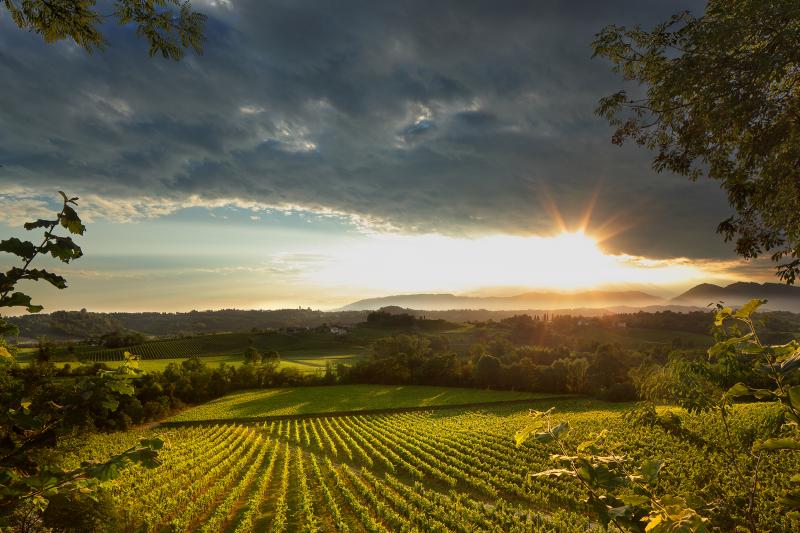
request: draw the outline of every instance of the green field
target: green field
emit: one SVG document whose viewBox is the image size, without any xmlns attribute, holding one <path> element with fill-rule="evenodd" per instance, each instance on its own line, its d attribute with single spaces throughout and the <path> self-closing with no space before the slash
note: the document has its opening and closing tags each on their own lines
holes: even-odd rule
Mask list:
<svg viewBox="0 0 800 533">
<path fill-rule="evenodd" d="M 542 397 L 532 393 L 459 388 L 416 386 L 349 385 L 302 387 L 258 390 L 235 393 L 190 409 L 170 419 L 174 421 L 197 421 L 213 419 L 244 419 L 263 416 L 284 415 L 409 407 L 419 407 L 527 399 Z"/>
<path fill-rule="evenodd" d="M 166 441 L 160 456 L 162 464 L 151 471 L 135 465 L 108 485 L 114 499 L 125 509 L 124 523 L 116 525 L 124 530 L 221 531 L 424 531 L 583 532 L 597 529 L 596 519 L 583 502 L 585 491 L 573 478 L 529 478 L 529 474 L 554 467 L 549 455 L 560 452 L 555 443 L 543 444 L 533 440 L 517 448 L 512 435 L 529 422 L 527 407 L 503 406 L 476 410 L 459 408 L 422 412 L 297 419 L 247 424 L 237 423 L 145 430 L 83 437 L 61 444 L 67 457 L 62 467 L 74 467 L 82 460 L 103 457 L 129 447 L 142 437 L 158 437 Z M 571 429 L 564 441 L 569 448 L 607 427 L 614 450 L 637 464 L 648 458 L 665 459 L 658 491 L 669 494 L 694 494 L 710 500 L 731 491 L 736 483 L 727 454 L 680 438 L 656 426 L 633 425 L 620 415 L 632 405 L 575 399 L 532 401 L 533 408 L 557 407 L 557 419 L 569 421 Z M 774 503 L 786 472 L 798 472 L 800 457 L 797 453 L 767 454 L 761 459 L 760 492 L 765 497 L 756 504 L 760 531 L 798 531 L 800 524 Z M 731 430 L 738 439 L 765 422 L 775 409 L 769 404 L 737 406 L 731 417 Z M 282 395 L 267 400 L 274 412 L 305 410 L 304 397 L 313 404 L 324 399 L 319 390 L 302 389 L 297 397 Z M 684 418 L 684 428 L 702 439 L 722 431 L 715 415 L 690 415 L 678 410 Z M 729 501 L 728 512 L 740 516 L 742 508 Z M 335 404 L 346 398 L 346 388 L 336 397 Z"/>
<path fill-rule="evenodd" d="M 363 353 L 371 342 L 378 338 L 391 334 L 385 330 L 369 328 L 357 328 L 345 336 L 336 336 L 329 333 L 314 331 L 304 331 L 296 333 L 271 332 L 265 333 L 226 333 L 194 336 L 186 338 L 155 340 L 136 345 L 117 348 L 107 348 L 85 345 L 77 345 L 73 347 L 75 358 L 92 362 L 110 362 L 122 360 L 125 351 L 139 356 L 142 360 L 180 358 L 196 356 L 241 355 L 251 345 L 263 352 L 274 350 L 283 355 L 304 357 L 335 353 Z M 68 357 L 66 346 L 59 346 L 53 359 L 58 360 Z M 35 349 L 29 348 L 20 352 L 23 357 L 36 353 Z"/>
<path fill-rule="evenodd" d="M 311 373 L 320 374 L 325 372 L 327 362 L 331 363 L 335 369 L 336 364 L 352 364 L 363 356 L 359 354 L 344 354 L 336 352 L 327 354 L 316 351 L 317 355 L 309 354 L 303 355 L 302 352 L 296 355 L 283 356 L 277 368 L 282 369 L 293 369 L 305 373 Z M 211 355 L 201 356 L 202 361 L 213 368 L 222 364 L 237 366 L 244 364 L 244 357 L 240 354 L 228 354 L 226 355 Z M 170 364 L 180 364 L 182 359 L 172 358 L 163 359 L 143 359 L 139 361 L 138 365 L 141 370 L 148 371 L 163 371 Z M 83 364 L 92 365 L 92 361 L 81 362 L 57 361 L 52 364 L 60 368 L 67 364 L 73 367 Z M 122 361 L 115 360 L 102 363 L 112 368 L 117 367 Z M 19 357 L 18 362 L 24 366 L 30 362 L 31 357 Z"/>
</svg>

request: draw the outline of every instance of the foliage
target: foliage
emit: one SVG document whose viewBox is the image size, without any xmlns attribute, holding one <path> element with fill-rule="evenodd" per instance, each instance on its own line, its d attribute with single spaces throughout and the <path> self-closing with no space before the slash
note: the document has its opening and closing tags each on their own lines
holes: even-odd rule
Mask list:
<svg viewBox="0 0 800 533">
<path fill-rule="evenodd" d="M 578 445 L 571 454 L 562 441 L 562 436 L 569 431 L 569 424 L 564 422 L 554 425 L 551 417 L 554 407 L 545 412 L 531 411 L 533 423 L 516 433 L 515 438 L 518 447 L 531 437 L 541 443 L 556 442 L 561 452 L 550 456 L 560 467 L 534 473 L 533 477 L 571 477 L 579 481 L 586 491 L 587 495 L 585 502 L 596 514 L 605 528 L 612 524 L 622 530 L 661 533 L 677 531 L 698 532 L 707 530 L 706 520 L 693 509 L 693 505 L 703 505 L 695 498 L 684 498 L 672 495 L 657 495 L 655 490 L 664 461 L 646 461 L 637 468 L 632 467 L 624 456 L 618 455 L 608 443 L 608 434 L 605 430 Z"/>
<path fill-rule="evenodd" d="M 92 461 L 82 463 L 79 467 L 67 470 L 60 469 L 38 459 L 36 451 L 41 446 L 54 443 L 59 436 L 73 427 L 81 427 L 85 421 L 86 413 L 96 409 L 112 412 L 116 410 L 122 398 L 134 394 L 130 379 L 135 373 L 135 361 L 131 360 L 114 371 L 101 371 L 98 375 L 85 377 L 75 382 L 62 405 L 44 397 L 29 400 L 6 396 L 1 404 L 6 410 L 0 418 L 0 522 L 24 508 L 26 515 L 46 513 L 50 500 L 93 499 L 99 483 L 117 476 L 121 470 L 131 463 L 137 463 L 150 468 L 157 465 L 157 451 L 163 443 L 158 439 L 147 439 L 101 462 Z"/>
<path fill-rule="evenodd" d="M 760 339 L 752 315 L 765 301 L 753 300 L 737 310 L 718 304 L 715 319 L 718 342 L 709 349 L 707 361 L 674 359 L 664 367 L 655 367 L 640 380 L 640 386 L 651 399 L 666 399 L 677 403 L 692 413 L 713 413 L 719 420 L 721 431 L 711 440 L 685 428 L 679 416 L 674 413 L 659 414 L 653 406 L 645 406 L 629 414 L 628 418 L 634 425 L 657 427 L 688 443 L 714 450 L 724 456 L 737 483 L 737 490 L 731 493 L 720 492 L 707 502 L 688 492 L 681 496 L 658 494 L 640 482 L 649 478 L 641 471 L 631 474 L 613 452 L 598 456 L 597 439 L 580 444 L 575 454 L 567 454 L 561 442 L 561 434 L 567 430 L 563 425 L 553 427 L 550 421 L 551 411 L 533 413 L 535 422 L 516 435 L 518 445 L 532 436 L 541 442 L 556 441 L 562 449 L 561 454 L 552 456 L 563 467 L 536 474 L 553 476 L 568 475 L 579 478 L 587 487 L 589 503 L 607 527 L 610 522 L 625 530 L 637 531 L 646 522 L 646 531 L 671 531 L 679 525 L 686 531 L 703 531 L 713 509 L 739 506 L 742 514 L 729 518 L 732 524 L 755 532 L 761 530 L 756 510 L 766 496 L 760 484 L 766 454 L 800 450 L 800 387 L 797 370 L 800 366 L 800 343 L 794 340 L 780 345 L 764 345 Z M 738 434 L 733 427 L 735 401 L 744 398 L 772 402 L 780 407 L 779 415 Z M 793 520 L 800 518 L 800 477 L 786 475 L 783 483 L 787 488 L 775 498 Z M 734 376 L 744 376 L 749 381 L 730 384 Z M 625 489 L 633 489 L 634 499 L 625 496 Z M 649 461 L 646 465 L 663 464 L 663 459 Z"/>
<path fill-rule="evenodd" d="M 85 228 L 73 207 L 77 205 L 78 197 L 68 198 L 66 194 L 59 191 L 63 199 L 63 207 L 54 220 L 40 219 L 34 222 L 26 223 L 24 227 L 27 231 L 43 228 L 44 232 L 43 240 L 38 246 L 31 242 L 14 237 L 0 241 L 0 251 L 15 255 L 22 263 L 22 267 L 13 267 L 4 273 L 0 273 L 0 307 L 25 307 L 30 314 L 40 312 L 44 307 L 32 303 L 30 295 L 14 290 L 19 281 L 46 281 L 58 289 L 66 288 L 66 280 L 60 275 L 41 269 L 30 268 L 31 263 L 40 255 L 49 255 L 65 263 L 83 256 L 80 247 L 68 236 L 59 236 L 54 233 L 58 226 L 65 228 L 72 234 L 83 235 Z M 0 319 L 0 336 L 16 334 L 16 327 Z"/>
<path fill-rule="evenodd" d="M 105 15 L 98 9 L 94 0 L 3 0 L 3 4 L 10 13 L 12 19 L 18 27 L 38 34 L 49 43 L 69 38 L 88 52 L 105 49 L 107 43 L 101 31 L 101 27 L 107 19 L 113 19 L 122 26 L 135 25 L 137 36 L 145 38 L 149 44 L 149 56 L 160 54 L 165 58 L 180 60 L 186 49 L 191 47 L 198 53 L 202 53 L 203 33 L 207 17 L 192 10 L 189 0 L 113 0 L 113 14 Z"/>
<path fill-rule="evenodd" d="M 638 26 L 629 28 L 612 25 L 603 29 L 593 41 L 594 55 L 610 59 L 614 70 L 627 80 L 646 88 L 643 97 L 623 90 L 602 99 L 597 110 L 616 129 L 612 141 L 619 145 L 628 139 L 656 152 L 652 166 L 658 171 L 676 172 L 693 180 L 705 175 L 720 182 L 737 214 L 720 223 L 717 230 L 727 240 L 735 240 L 737 253 L 749 259 L 770 252 L 774 261 L 788 260 L 777 267 L 780 278 L 792 284 L 800 272 L 800 183 L 797 178 L 797 163 L 800 158 L 800 124 L 796 119 L 800 98 L 800 50 L 796 44 L 800 35 L 800 5 L 794 0 L 710 0 L 703 15 L 697 18 L 684 11 L 648 31 Z"/>
<path fill-rule="evenodd" d="M 156 451 L 162 444 L 158 439 L 146 440 L 102 462 L 86 462 L 71 470 L 62 470 L 35 458 L 35 450 L 41 446 L 54 443 L 60 434 L 85 422 L 86 413 L 93 409 L 116 411 L 121 397 L 131 396 L 135 390 L 130 380 L 136 373 L 136 361 L 131 357 L 115 371 L 105 371 L 77 380 L 69 389 L 62 403 L 54 402 L 48 364 L 33 368 L 23 379 L 18 379 L 14 357 L 3 343 L 0 355 L 0 382 L 3 386 L 0 396 L 0 528 L 13 516 L 36 521 L 42 519 L 51 498 L 95 498 L 94 492 L 99 482 L 115 477 L 124 466 L 133 462 L 151 467 L 156 465 Z M 65 263 L 81 257 L 83 251 L 70 238 L 56 235 L 57 226 L 65 228 L 72 234 L 83 235 L 85 228 L 74 208 L 78 199 L 60 192 L 64 205 L 54 220 L 38 220 L 24 225 L 27 230 L 44 229 L 44 237 L 39 245 L 16 238 L 0 241 L 0 251 L 16 255 L 22 262 L 22 267 L 13 267 L 0 276 L 0 307 L 24 307 L 30 312 L 38 312 L 43 308 L 31 302 L 30 296 L 15 290 L 18 282 L 44 280 L 60 289 L 66 288 L 66 280 L 58 274 L 30 267 L 39 255 L 51 255 Z M 13 332 L 14 328 L 0 320 L 0 336 Z M 49 357 L 43 343 L 40 347 L 41 358 L 45 360 Z"/>
</svg>

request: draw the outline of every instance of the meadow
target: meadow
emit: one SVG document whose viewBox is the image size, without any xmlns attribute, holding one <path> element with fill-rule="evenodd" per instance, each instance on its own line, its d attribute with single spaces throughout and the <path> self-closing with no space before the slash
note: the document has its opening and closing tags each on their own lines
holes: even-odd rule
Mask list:
<svg viewBox="0 0 800 533">
<path fill-rule="evenodd" d="M 143 437 L 159 437 L 165 441 L 161 465 L 150 471 L 136 465 L 105 485 L 117 502 L 124 503 L 117 527 L 124 529 L 198 531 L 586 531 L 595 522 L 582 501 L 585 493 L 573 478 L 534 478 L 528 474 L 552 468 L 550 454 L 558 452 L 554 443 L 529 442 L 516 448 L 513 434 L 529 421 L 528 408 L 557 407 L 557 416 L 572 425 L 565 444 L 572 447 L 593 433 L 609 428 L 615 451 L 636 461 L 655 456 L 665 458 L 660 490 L 711 496 L 730 490 L 733 481 L 726 456 L 716 450 L 675 436 L 659 427 L 637 425 L 622 416 L 632 406 L 582 399 L 540 399 L 523 406 L 506 405 L 479 409 L 454 408 L 434 411 L 319 417 L 251 423 L 245 418 L 220 424 L 202 424 L 93 436 L 66 444 L 66 467 L 124 449 Z M 766 456 L 761 481 L 766 498 L 756 506 L 761 527 L 774 531 L 796 531 L 800 525 L 768 501 L 777 494 L 781 472 L 800 468 L 800 456 L 796 454 Z M 772 405 L 738 405 L 732 418 L 734 432 L 743 434 L 770 417 Z M 686 430 L 701 438 L 722 431 L 713 415 L 684 415 Z M 266 401 L 274 413 L 281 410 L 279 396 Z M 303 410 L 290 402 L 285 409 Z"/>
<path fill-rule="evenodd" d="M 533 399 L 545 396 L 532 393 L 509 391 L 496 391 L 475 389 L 426 386 L 357 385 L 280 388 L 238 392 L 189 409 L 169 419 L 169 421 L 195 421 L 229 419 L 243 419 L 259 417 L 381 409 L 436 406 Z"/>
</svg>

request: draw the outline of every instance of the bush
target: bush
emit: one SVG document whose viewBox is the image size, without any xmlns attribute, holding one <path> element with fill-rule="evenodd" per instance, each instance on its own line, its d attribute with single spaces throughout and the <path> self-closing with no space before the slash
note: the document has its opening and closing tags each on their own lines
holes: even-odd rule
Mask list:
<svg viewBox="0 0 800 533">
<path fill-rule="evenodd" d="M 621 383 L 616 383 L 598 393 L 597 397 L 602 400 L 613 402 L 626 402 L 638 400 L 637 388 L 630 382 L 623 382 Z"/>
</svg>

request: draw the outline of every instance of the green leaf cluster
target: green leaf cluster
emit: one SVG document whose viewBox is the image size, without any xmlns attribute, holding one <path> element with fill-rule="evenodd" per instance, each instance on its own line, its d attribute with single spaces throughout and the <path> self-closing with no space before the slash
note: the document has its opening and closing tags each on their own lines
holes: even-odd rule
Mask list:
<svg viewBox="0 0 800 533">
<path fill-rule="evenodd" d="M 197 53 L 202 53 L 206 16 L 193 10 L 189 0 L 113 0 L 113 13 L 105 15 L 100 12 L 94 0 L 2 0 L 3 4 L 9 12 L 13 21 L 18 27 L 39 34 L 47 43 L 70 39 L 88 52 L 104 49 L 107 43 L 100 29 L 106 19 L 113 18 L 122 26 L 135 25 L 137 36 L 147 40 L 151 57 L 158 54 L 165 58 L 179 60 L 184 56 L 185 50 L 191 48 Z"/>
<path fill-rule="evenodd" d="M 65 263 L 80 258 L 83 254 L 81 248 L 68 236 L 59 236 L 54 233 L 57 227 L 61 226 L 74 235 L 83 235 L 86 229 L 75 209 L 78 197 L 68 197 L 64 192 L 58 191 L 63 200 L 62 209 L 53 220 L 39 219 L 24 225 L 26 230 L 44 229 L 44 237 L 39 245 L 14 237 L 0 241 L 0 251 L 17 256 L 22 265 L 13 267 L 0 275 L 0 307 L 25 307 L 28 312 L 35 313 L 41 311 L 44 307 L 32 303 L 30 295 L 14 290 L 19 282 L 24 280 L 37 281 L 45 281 L 59 289 L 67 288 L 66 279 L 60 275 L 43 269 L 32 268 L 31 263 L 40 255 L 49 255 Z M 7 334 L 14 332 L 0 320 L 0 334 Z"/>
<path fill-rule="evenodd" d="M 568 453 L 563 438 L 569 427 L 566 422 L 554 423 L 551 419 L 554 407 L 545 412 L 531 411 L 532 423 L 516 433 L 515 438 L 518 448 L 531 438 L 541 444 L 555 443 L 561 453 L 551 454 L 551 460 L 557 463 L 560 467 L 533 473 L 532 477 L 571 477 L 578 481 L 587 492 L 585 503 L 596 515 L 606 529 L 611 525 L 623 531 L 669 532 L 684 531 L 688 533 L 706 531 L 708 521 L 695 510 L 705 504 L 697 499 L 686 499 L 671 495 L 658 495 L 656 489 L 661 471 L 665 464 L 663 460 L 648 460 L 636 467 L 631 466 L 628 459 L 613 452 L 613 447 L 609 442 L 609 433 L 606 429 L 576 446 L 574 453 Z"/>
<path fill-rule="evenodd" d="M 630 140 L 654 152 L 653 169 L 676 173 L 694 180 L 704 176 L 719 182 L 736 214 L 719 223 L 717 230 L 727 241 L 735 241 L 736 252 L 747 259 L 770 253 L 781 279 L 792 284 L 800 273 L 800 202 L 798 194 L 797 163 L 800 158 L 800 122 L 796 119 L 798 106 L 798 39 L 800 35 L 800 4 L 795 0 L 709 0 L 701 17 L 682 11 L 650 29 L 610 25 L 597 34 L 593 43 L 594 56 L 610 60 L 614 71 L 639 89 L 622 90 L 601 99 L 596 113 L 607 119 L 614 130 L 612 142 L 618 145 Z"/>
</svg>

